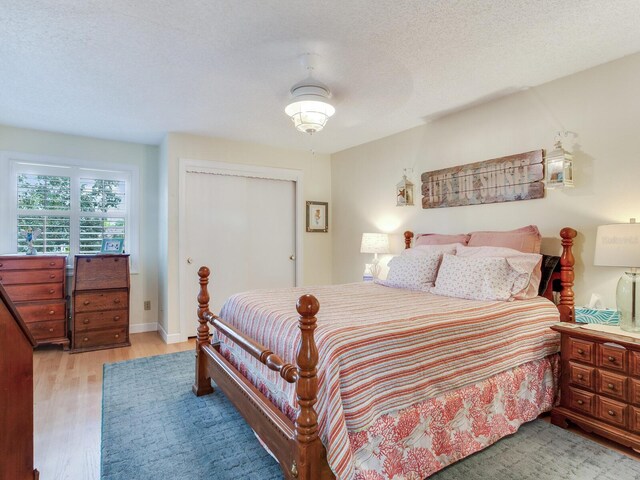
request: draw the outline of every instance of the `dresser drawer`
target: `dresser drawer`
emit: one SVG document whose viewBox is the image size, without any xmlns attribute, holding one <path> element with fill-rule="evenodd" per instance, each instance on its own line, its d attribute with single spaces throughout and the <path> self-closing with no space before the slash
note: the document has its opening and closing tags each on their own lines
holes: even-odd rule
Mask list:
<svg viewBox="0 0 640 480">
<path fill-rule="evenodd" d="M 640 380 L 629 378 L 629 401 L 638 405 L 640 405 Z"/>
<path fill-rule="evenodd" d="M 86 290 L 93 290 L 111 288 L 128 288 L 129 284 L 128 265 L 129 261 L 128 256 L 110 255 L 84 257 L 80 256 L 76 257 L 75 286 L 75 291 Z"/>
<path fill-rule="evenodd" d="M 586 413 L 593 415 L 594 413 L 595 401 L 594 403 L 595 394 L 589 392 L 583 391 L 569 387 L 569 391 L 568 408 Z"/>
<path fill-rule="evenodd" d="M 640 408 L 633 407 L 629 407 L 631 408 L 630 415 L 630 429 L 636 433 L 640 433 Z"/>
<path fill-rule="evenodd" d="M 594 358 L 595 348 L 595 344 L 589 341 L 572 338 L 569 338 L 569 356 L 570 360 L 577 360 L 582 362 L 591 364 L 595 364 Z"/>
<path fill-rule="evenodd" d="M 570 383 L 590 390 L 595 390 L 595 385 L 594 376 L 595 368 L 587 366 L 572 362 L 569 361 Z"/>
<path fill-rule="evenodd" d="M 109 311 L 104 311 L 81 313 L 76 314 L 73 320 L 74 327 L 74 332 L 84 332 L 97 329 L 101 329 L 117 327 L 124 327 L 128 325 L 128 310 L 107 310 Z"/>
<path fill-rule="evenodd" d="M 640 352 L 632 351 L 630 353 L 630 372 L 632 375 L 640 377 Z"/>
<path fill-rule="evenodd" d="M 54 283 L 50 284 L 15 285 L 8 285 L 4 287 L 10 297 L 14 302 L 29 301 L 53 299 L 59 299 L 64 298 L 63 287 L 63 283 Z"/>
<path fill-rule="evenodd" d="M 626 372 L 626 358 L 627 350 L 621 346 L 613 344 L 600 344 L 598 347 L 597 362 L 598 366 L 605 367 L 608 369 L 614 370 L 622 372 Z"/>
<path fill-rule="evenodd" d="M 74 345 L 74 349 L 80 349 L 103 346 L 107 346 L 125 343 L 128 341 L 126 329 L 121 327 L 119 328 L 97 331 L 93 331 L 75 334 Z"/>
<path fill-rule="evenodd" d="M 28 271 L 0 271 L 0 282 L 5 286 L 15 284 L 27 284 L 48 283 L 63 282 L 64 278 L 63 277 L 64 273 L 63 270 L 32 270 Z"/>
<path fill-rule="evenodd" d="M 66 300 L 55 300 L 57 301 L 45 302 L 34 302 L 17 304 L 16 306 L 22 317 L 25 322 L 28 323 L 47 320 L 65 320 L 66 306 Z"/>
<path fill-rule="evenodd" d="M 627 377 L 614 373 L 601 370 L 597 370 L 597 392 L 625 401 L 626 399 L 627 384 L 628 380 Z"/>
<path fill-rule="evenodd" d="M 38 341 L 42 341 L 54 338 L 58 338 L 66 336 L 65 327 L 66 322 L 63 320 L 61 321 L 50 321 L 38 322 L 29 324 L 29 329 L 33 336 Z"/>
<path fill-rule="evenodd" d="M 624 428 L 627 424 L 626 419 L 627 411 L 630 407 L 623 403 L 596 395 L 596 416 L 602 420 L 616 425 Z"/>
<path fill-rule="evenodd" d="M 77 293 L 74 298 L 74 312 L 85 312 L 101 310 L 116 309 L 124 309 L 128 308 L 128 292 L 124 291 L 102 291 L 104 292 L 81 293 Z"/>
<path fill-rule="evenodd" d="M 0 257 L 0 271 L 9 270 L 57 269 L 63 268 L 65 264 L 65 257 L 42 257 L 34 256 L 36 257 L 12 258 L 4 258 Z"/>
</svg>

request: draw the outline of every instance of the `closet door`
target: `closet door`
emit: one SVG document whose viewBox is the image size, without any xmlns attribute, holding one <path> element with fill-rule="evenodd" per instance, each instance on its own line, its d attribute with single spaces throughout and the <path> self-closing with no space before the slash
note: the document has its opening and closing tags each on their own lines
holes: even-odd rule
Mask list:
<svg viewBox="0 0 640 480">
<path fill-rule="evenodd" d="M 196 335 L 197 317 L 198 269 L 205 264 L 211 271 L 209 292 L 211 296 L 210 310 L 218 314 L 223 303 L 232 294 L 252 289 L 292 287 L 296 285 L 295 250 L 296 185 L 294 181 L 187 171 L 185 179 L 185 198 L 183 242 L 181 264 L 182 272 L 180 286 L 182 315 L 192 319 L 193 333 L 187 332 L 188 336 Z"/>
</svg>

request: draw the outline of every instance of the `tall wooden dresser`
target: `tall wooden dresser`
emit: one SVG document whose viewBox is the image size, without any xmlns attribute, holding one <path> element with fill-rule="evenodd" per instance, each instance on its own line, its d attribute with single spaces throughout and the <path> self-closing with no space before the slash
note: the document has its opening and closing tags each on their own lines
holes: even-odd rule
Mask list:
<svg viewBox="0 0 640 480">
<path fill-rule="evenodd" d="M 72 329 L 72 352 L 78 352 L 126 346 L 130 346 L 129 335 L 129 295 L 130 291 L 129 270 L 129 255 L 103 254 L 105 255 L 75 255 Z"/>
<path fill-rule="evenodd" d="M 67 323 L 66 282 L 66 255 L 14 255 L 8 256 L 2 255 L 0 259 L 0 281 L 27 325 L 31 333 L 39 345 L 46 344 L 62 344 L 64 349 L 68 349 L 69 343 Z"/>
</svg>

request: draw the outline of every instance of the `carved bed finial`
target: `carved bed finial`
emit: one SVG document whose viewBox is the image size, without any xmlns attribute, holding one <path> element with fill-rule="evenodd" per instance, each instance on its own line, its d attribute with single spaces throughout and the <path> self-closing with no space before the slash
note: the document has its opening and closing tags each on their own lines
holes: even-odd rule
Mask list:
<svg viewBox="0 0 640 480">
<path fill-rule="evenodd" d="M 410 231 L 406 231 L 404 232 L 405 242 L 405 249 L 409 249 L 411 246 L 411 242 L 414 235 L 414 233 Z"/>
<path fill-rule="evenodd" d="M 558 305 L 561 321 L 568 322 L 573 322 L 575 317 L 574 312 L 574 293 L 573 288 L 575 275 L 574 270 L 575 259 L 572 250 L 574 239 L 577 235 L 577 231 L 569 227 L 565 227 L 560 232 L 563 250 L 560 260 L 561 269 L 560 274 L 560 280 L 562 288 L 560 292 L 560 300 Z"/>
</svg>

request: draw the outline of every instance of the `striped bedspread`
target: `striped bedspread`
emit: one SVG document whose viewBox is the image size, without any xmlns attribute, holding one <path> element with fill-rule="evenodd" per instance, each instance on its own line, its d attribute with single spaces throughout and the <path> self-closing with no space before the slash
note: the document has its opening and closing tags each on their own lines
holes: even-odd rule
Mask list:
<svg viewBox="0 0 640 480">
<path fill-rule="evenodd" d="M 317 406 L 321 438 L 327 449 L 329 464 L 339 478 L 352 478 L 354 474 L 354 457 L 348 434 L 365 430 L 383 415 L 403 409 L 441 394 L 479 381 L 522 364 L 543 358 L 559 350 L 559 336 L 548 327 L 559 320 L 558 311 L 552 303 L 542 298 L 509 302 L 491 302 L 464 300 L 366 283 L 353 284 L 272 290 L 260 290 L 235 295 L 227 300 L 220 314 L 221 318 L 252 338 L 268 347 L 288 362 L 294 363 L 300 335 L 297 326 L 296 300 L 304 293 L 313 293 L 321 303 L 315 337 L 319 352 L 319 390 Z M 264 369 L 225 338 L 220 337 L 228 352 L 250 368 L 249 377 L 259 375 L 284 411 L 295 407 L 295 386 L 286 383 L 273 372 L 264 373 Z"/>
</svg>

